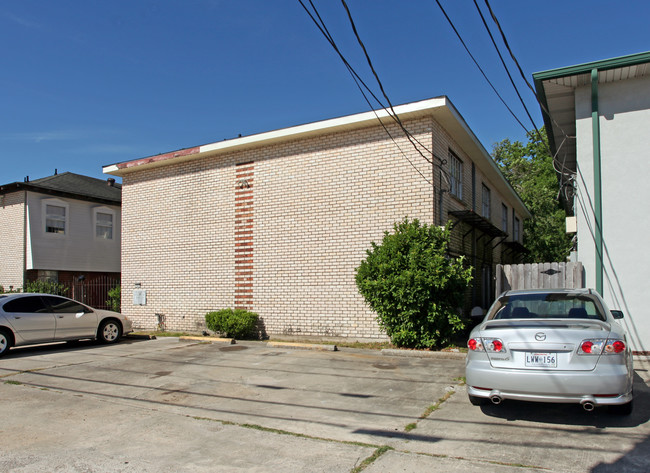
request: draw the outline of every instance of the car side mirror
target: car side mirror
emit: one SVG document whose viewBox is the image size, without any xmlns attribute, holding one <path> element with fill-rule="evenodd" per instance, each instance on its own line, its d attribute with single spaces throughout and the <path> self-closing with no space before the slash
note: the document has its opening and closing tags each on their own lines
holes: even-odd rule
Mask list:
<svg viewBox="0 0 650 473">
<path fill-rule="evenodd" d="M 622 311 L 618 310 L 612 310 L 609 312 L 611 312 L 615 320 L 616 319 L 622 319 L 624 318 L 624 314 Z"/>
</svg>

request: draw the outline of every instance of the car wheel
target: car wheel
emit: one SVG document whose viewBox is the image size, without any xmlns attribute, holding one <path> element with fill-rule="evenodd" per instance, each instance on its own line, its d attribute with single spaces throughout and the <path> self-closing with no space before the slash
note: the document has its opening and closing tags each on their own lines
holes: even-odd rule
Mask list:
<svg viewBox="0 0 650 473">
<path fill-rule="evenodd" d="M 619 405 L 615 405 L 609 406 L 609 412 L 613 414 L 618 415 L 626 416 L 631 414 L 633 410 L 633 400 L 631 400 L 631 401 L 625 404 Z"/>
<path fill-rule="evenodd" d="M 486 405 L 488 400 L 487 398 L 478 397 L 476 396 L 468 395 L 470 403 L 475 406 L 479 406 Z"/>
<path fill-rule="evenodd" d="M 111 319 L 102 321 L 99 327 L 98 332 L 98 339 L 103 343 L 114 343 L 118 341 L 121 337 L 122 333 L 122 328 L 120 324 L 116 320 Z"/>
<path fill-rule="evenodd" d="M 11 347 L 12 343 L 12 338 L 9 332 L 5 329 L 0 329 L 0 356 L 6 354 Z"/>
</svg>

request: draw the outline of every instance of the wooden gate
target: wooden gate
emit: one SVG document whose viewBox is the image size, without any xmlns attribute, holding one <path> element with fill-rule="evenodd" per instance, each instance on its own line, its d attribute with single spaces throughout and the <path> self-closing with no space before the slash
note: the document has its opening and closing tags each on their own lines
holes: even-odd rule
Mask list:
<svg viewBox="0 0 650 473">
<path fill-rule="evenodd" d="M 525 289 L 577 288 L 585 288 L 584 268 L 581 262 L 563 262 L 561 263 L 541 263 L 510 265 L 496 265 L 496 297 L 506 290 Z"/>
</svg>

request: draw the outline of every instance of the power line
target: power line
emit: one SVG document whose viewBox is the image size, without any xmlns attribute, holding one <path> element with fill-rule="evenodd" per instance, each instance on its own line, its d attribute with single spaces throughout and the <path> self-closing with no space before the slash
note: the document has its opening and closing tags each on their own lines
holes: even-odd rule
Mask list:
<svg viewBox="0 0 650 473">
<path fill-rule="evenodd" d="M 571 138 L 559 125 L 551 116 L 547 108 L 539 98 L 535 90 L 526 77 L 508 42 L 504 32 L 495 14 L 490 5 L 488 0 L 484 0 L 492 18 L 500 33 L 505 46 L 518 69 L 521 76 L 526 84 L 533 94 L 537 102 L 542 109 L 558 128 L 564 136 L 564 137 L 569 139 Z"/>
<path fill-rule="evenodd" d="M 480 16 L 484 26 L 500 59 L 502 65 L 526 113 L 530 121 L 537 132 L 539 137 L 541 136 L 539 131 L 530 113 L 508 68 L 499 49 L 490 29 L 488 26 L 484 16 L 478 4 L 477 0 L 473 0 L 475 6 Z"/>
<path fill-rule="evenodd" d="M 398 149 L 402 155 L 429 185 L 434 186 L 415 165 L 404 152 L 378 115 L 375 109 L 363 89 L 366 89 L 382 108 L 386 108 L 350 64 L 341 52 L 324 22 L 317 9 L 311 0 L 309 2 L 314 11 L 314 15 L 305 5 L 302 0 L 298 0 L 301 5 L 333 48 L 337 53 L 349 72 L 368 105 L 374 113 L 386 133 Z M 433 163 L 418 150 L 419 154 L 432 165 Z M 314 16 L 315 13 L 318 21 Z"/>
<path fill-rule="evenodd" d="M 527 129 L 508 105 L 492 83 L 489 79 L 484 71 L 469 49 L 462 37 L 456 28 L 454 24 L 441 4 L 439 0 L 435 0 L 440 9 L 468 54 L 472 60 L 494 92 L 513 117 L 517 122 L 524 130 L 527 134 L 531 133 Z"/>
</svg>

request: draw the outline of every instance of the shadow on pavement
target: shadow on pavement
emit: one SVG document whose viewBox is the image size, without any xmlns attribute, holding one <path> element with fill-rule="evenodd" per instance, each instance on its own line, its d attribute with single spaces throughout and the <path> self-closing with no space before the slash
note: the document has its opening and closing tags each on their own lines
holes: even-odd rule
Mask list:
<svg viewBox="0 0 650 473">
<path fill-rule="evenodd" d="M 588 426 L 600 428 L 611 427 L 635 427 L 650 421 L 650 391 L 641 377 L 635 373 L 634 380 L 634 409 L 631 415 L 627 416 L 616 415 L 610 412 L 606 408 L 600 407 L 591 412 L 585 412 L 580 405 L 574 404 L 537 403 L 507 400 L 498 405 L 490 405 L 480 406 L 483 413 L 488 416 L 505 419 L 509 421 L 522 420 L 541 423 L 554 424 Z"/>
<path fill-rule="evenodd" d="M 78 341 L 57 342 L 28 346 L 12 347 L 1 359 L 15 359 L 59 352 L 70 351 L 89 350 L 97 347 L 112 346 L 109 344 L 105 344 L 97 340 L 82 340 Z M 132 338 L 125 336 L 115 345 L 130 345 L 136 343 L 148 341 L 147 339 L 141 338 Z"/>
</svg>

